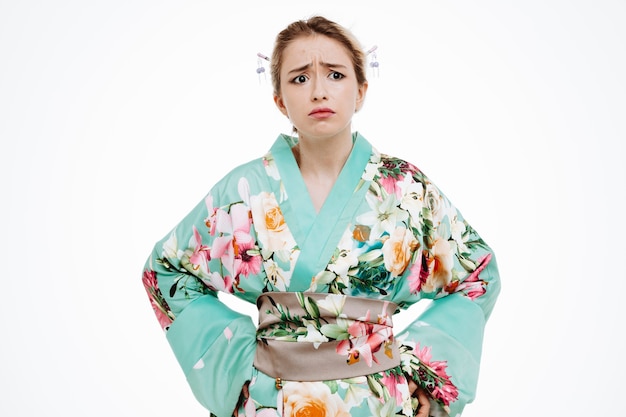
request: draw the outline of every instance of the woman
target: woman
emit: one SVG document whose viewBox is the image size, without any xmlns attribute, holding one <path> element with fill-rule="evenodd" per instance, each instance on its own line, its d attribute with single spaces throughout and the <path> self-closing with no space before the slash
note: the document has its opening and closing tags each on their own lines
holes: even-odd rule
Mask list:
<svg viewBox="0 0 626 417">
<path fill-rule="evenodd" d="M 367 91 L 364 53 L 345 28 L 320 16 L 292 23 L 277 36 L 271 62 L 275 105 L 293 124 L 297 137 L 280 134 L 267 155 L 230 171 L 186 217 L 156 245 L 144 268 L 143 281 L 158 319 L 197 399 L 216 416 L 245 415 L 406 416 L 458 415 L 473 398 L 476 387 L 484 327 L 500 289 L 495 259 L 490 249 L 432 182 L 415 166 L 400 159 L 380 154 L 364 137 L 351 131 L 351 116 L 362 107 Z M 393 334 L 392 314 L 423 299 L 433 299 L 427 310 L 403 331 Z M 247 316 L 231 310 L 217 298 L 219 290 L 256 304 L 260 311 L 258 327 Z"/>
</svg>

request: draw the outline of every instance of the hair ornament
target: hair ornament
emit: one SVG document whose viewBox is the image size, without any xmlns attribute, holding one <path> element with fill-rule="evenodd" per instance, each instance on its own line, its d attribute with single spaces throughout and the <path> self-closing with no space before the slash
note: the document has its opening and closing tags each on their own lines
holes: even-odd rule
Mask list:
<svg viewBox="0 0 626 417">
<path fill-rule="evenodd" d="M 379 63 L 377 57 L 376 50 L 378 49 L 377 45 L 373 45 L 370 49 L 366 51 L 366 56 L 370 59 L 369 66 L 372 70 L 373 75 L 378 78 L 379 72 Z"/>
<path fill-rule="evenodd" d="M 266 74 L 266 69 L 264 65 L 264 61 L 270 61 L 270 58 L 265 55 L 261 53 L 257 53 L 257 67 L 256 72 L 258 75 L 259 79 L 259 83 L 261 83 L 261 75 L 265 81 L 267 79 Z"/>
</svg>

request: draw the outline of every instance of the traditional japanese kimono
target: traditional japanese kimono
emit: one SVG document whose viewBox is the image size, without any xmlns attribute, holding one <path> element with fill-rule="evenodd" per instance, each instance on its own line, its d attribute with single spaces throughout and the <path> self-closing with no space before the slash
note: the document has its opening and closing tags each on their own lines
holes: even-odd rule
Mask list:
<svg viewBox="0 0 626 417">
<path fill-rule="evenodd" d="M 493 309 L 500 287 L 494 254 L 454 206 L 420 170 L 406 161 L 381 154 L 356 132 L 352 152 L 319 213 L 315 211 L 291 149 L 298 139 L 281 134 L 266 155 L 234 169 L 216 184 L 204 199 L 154 247 L 143 272 L 143 282 L 157 317 L 198 401 L 218 417 L 236 414 L 250 416 L 413 416 L 418 402 L 408 394 L 408 377 L 431 394 L 434 414 L 458 416 L 475 395 L 485 323 Z M 430 300 L 428 308 L 403 331 L 392 332 L 392 314 L 421 300 Z M 217 295 L 221 291 L 259 305 L 259 323 L 227 306 Z"/>
</svg>

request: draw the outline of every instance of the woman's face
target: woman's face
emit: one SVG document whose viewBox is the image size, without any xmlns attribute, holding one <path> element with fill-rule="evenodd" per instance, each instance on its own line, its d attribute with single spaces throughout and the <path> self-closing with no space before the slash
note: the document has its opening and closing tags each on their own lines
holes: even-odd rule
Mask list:
<svg viewBox="0 0 626 417">
<path fill-rule="evenodd" d="M 349 136 L 351 132 L 351 117 L 361 106 L 364 100 L 367 88 L 367 83 L 359 87 L 351 58 L 346 49 L 340 42 L 322 35 L 314 35 L 296 39 L 286 47 L 283 53 L 283 62 L 280 71 L 281 80 L 280 85 L 281 93 L 273 98 L 280 111 L 289 118 L 292 124 L 297 128 L 300 138 L 315 139 L 327 139 L 345 135 Z"/>
</svg>

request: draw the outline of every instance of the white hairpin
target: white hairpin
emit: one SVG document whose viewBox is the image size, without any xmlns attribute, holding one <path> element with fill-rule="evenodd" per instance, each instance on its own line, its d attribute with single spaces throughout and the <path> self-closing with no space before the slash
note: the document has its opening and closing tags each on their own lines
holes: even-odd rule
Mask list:
<svg viewBox="0 0 626 417">
<path fill-rule="evenodd" d="M 369 65 L 371 69 L 372 67 L 372 72 L 374 76 L 378 76 L 379 74 L 379 63 L 377 59 L 377 57 L 376 50 L 379 48 L 375 45 L 369 49 L 366 53 L 366 57 L 371 55 Z"/>
<path fill-rule="evenodd" d="M 259 79 L 259 83 L 261 83 L 261 75 L 263 75 L 263 79 L 265 80 L 267 79 L 266 74 L 266 70 L 263 64 L 264 60 L 269 62 L 270 58 L 265 55 L 261 53 L 257 53 L 257 67 L 256 72 L 258 75 Z"/>
</svg>

